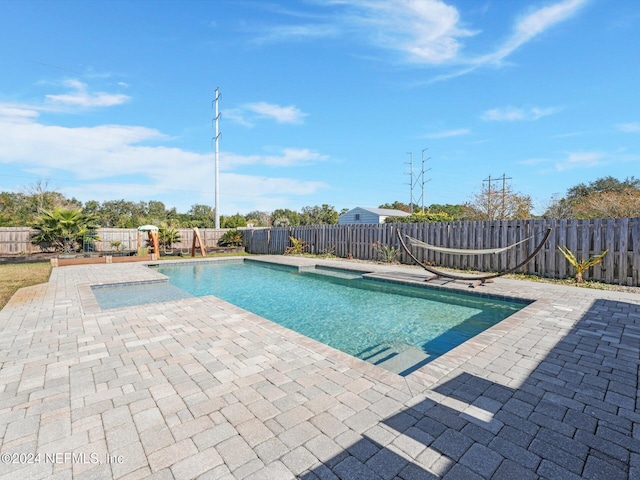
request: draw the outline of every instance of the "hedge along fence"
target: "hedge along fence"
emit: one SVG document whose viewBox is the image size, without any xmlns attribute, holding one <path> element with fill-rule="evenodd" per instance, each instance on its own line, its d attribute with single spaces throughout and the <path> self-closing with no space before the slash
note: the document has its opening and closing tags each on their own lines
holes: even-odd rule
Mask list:
<svg viewBox="0 0 640 480">
<path fill-rule="evenodd" d="M 350 257 L 365 260 L 377 260 L 376 244 L 400 248 L 399 259 L 401 263 L 413 263 L 401 249 L 396 234 L 396 227 L 406 234 L 432 245 L 453 248 L 480 249 L 498 248 L 514 244 L 529 237 L 534 237 L 500 254 L 465 256 L 415 248 L 414 253 L 418 259 L 438 266 L 460 269 L 469 269 L 486 272 L 506 270 L 525 259 L 542 239 L 547 227 L 552 227 L 551 236 L 540 253 L 528 264 L 521 268 L 519 272 L 554 278 L 572 276 L 576 273 L 557 247 L 566 245 L 579 260 L 610 249 L 601 263 L 590 269 L 583 278 L 630 286 L 640 286 L 640 218 L 580 220 L 575 219 L 510 221 L 364 225 L 324 225 L 246 230 L 244 240 L 245 250 L 255 254 L 283 254 L 292 237 L 305 241 L 311 254 L 332 253 L 339 257 Z"/>
<path fill-rule="evenodd" d="M 40 246 L 31 243 L 31 239 L 38 231 L 27 227 L 0 227 L 0 255 L 40 253 L 42 250 Z M 94 251 L 99 252 L 113 252 L 117 249 L 110 244 L 113 242 L 120 242 L 120 250 L 132 251 L 137 249 L 138 229 L 100 228 L 95 231 L 100 241 L 94 242 Z M 219 240 L 228 229 L 204 229 L 198 229 L 203 242 L 206 248 L 211 248 L 217 246 Z M 194 234 L 193 229 L 181 228 L 176 230 L 180 233 L 180 242 L 173 244 L 172 249 L 191 249 Z M 146 245 L 148 238 L 147 232 L 140 232 L 142 245 Z"/>
</svg>

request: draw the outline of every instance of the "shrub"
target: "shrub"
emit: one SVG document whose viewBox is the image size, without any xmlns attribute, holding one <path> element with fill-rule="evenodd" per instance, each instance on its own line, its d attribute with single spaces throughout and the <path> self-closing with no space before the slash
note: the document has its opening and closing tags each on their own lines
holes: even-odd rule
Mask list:
<svg viewBox="0 0 640 480">
<path fill-rule="evenodd" d="M 565 246 L 564 249 L 559 245 L 558 248 L 572 266 L 576 269 L 576 273 L 575 278 L 577 283 L 583 283 L 583 272 L 587 270 L 591 267 L 601 262 L 603 258 L 607 253 L 608 249 L 602 253 L 598 255 L 594 255 L 588 259 L 584 260 L 578 261 L 574 254 Z"/>
<path fill-rule="evenodd" d="M 285 249 L 284 255 L 301 255 L 308 246 L 303 240 L 290 236 L 290 240 L 292 245 Z"/>
<path fill-rule="evenodd" d="M 235 229 L 227 231 L 219 240 L 218 243 L 219 246 L 242 246 L 243 240 L 243 235 L 241 231 Z"/>
</svg>

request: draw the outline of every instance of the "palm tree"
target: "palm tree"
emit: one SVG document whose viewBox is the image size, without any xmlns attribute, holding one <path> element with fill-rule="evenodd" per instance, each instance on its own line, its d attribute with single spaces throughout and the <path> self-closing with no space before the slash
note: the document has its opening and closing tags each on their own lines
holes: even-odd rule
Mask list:
<svg viewBox="0 0 640 480">
<path fill-rule="evenodd" d="M 159 242 L 166 250 L 171 248 L 174 243 L 179 243 L 181 239 L 180 233 L 174 228 L 170 227 L 163 228 L 161 227 L 159 231 L 158 238 Z"/>
<path fill-rule="evenodd" d="M 598 255 L 594 255 L 589 258 L 578 261 L 575 255 L 565 246 L 564 247 L 558 246 L 558 248 L 572 266 L 576 269 L 576 273 L 575 278 L 577 283 L 583 283 L 583 273 L 591 267 L 596 265 L 601 262 L 603 258 L 607 253 L 608 249 L 602 253 Z"/>
<path fill-rule="evenodd" d="M 95 216 L 84 214 L 82 209 L 72 209 L 57 207 L 52 210 L 43 210 L 33 226 L 38 232 L 32 239 L 32 243 L 41 244 L 47 244 L 53 247 L 57 251 L 63 251 L 65 247 L 65 243 L 69 242 L 73 248 L 77 244 L 82 245 L 83 237 L 91 230 L 98 228 L 95 224 Z"/>
</svg>

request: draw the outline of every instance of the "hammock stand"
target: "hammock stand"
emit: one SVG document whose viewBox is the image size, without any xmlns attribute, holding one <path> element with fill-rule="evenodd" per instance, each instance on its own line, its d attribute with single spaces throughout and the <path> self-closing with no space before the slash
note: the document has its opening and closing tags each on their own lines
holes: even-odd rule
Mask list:
<svg viewBox="0 0 640 480">
<path fill-rule="evenodd" d="M 444 272 L 429 266 L 417 259 L 406 244 L 401 233 L 399 228 L 396 229 L 397 235 L 402 247 L 414 262 L 426 270 L 435 275 L 424 280 L 429 281 L 439 278 L 448 278 L 454 280 L 472 281 L 469 287 L 473 288 L 484 283 L 489 282 L 493 279 L 513 272 L 530 262 L 541 250 L 551 234 L 552 229 L 548 227 L 543 238 L 532 253 L 520 263 L 513 267 L 502 272 L 485 275 L 474 276 Z M 491 250 L 474 250 L 446 249 L 435 247 L 441 251 L 448 251 L 451 253 L 474 255 L 490 253 L 496 253 L 507 250 L 529 239 L 528 238 L 510 246 Z"/>
</svg>

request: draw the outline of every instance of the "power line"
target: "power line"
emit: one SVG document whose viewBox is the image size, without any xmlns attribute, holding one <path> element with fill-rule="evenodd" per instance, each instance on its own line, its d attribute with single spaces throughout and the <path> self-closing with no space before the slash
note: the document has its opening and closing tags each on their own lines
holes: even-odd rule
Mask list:
<svg viewBox="0 0 640 480">
<path fill-rule="evenodd" d="M 425 158 L 425 152 L 429 149 L 427 148 L 422 149 L 421 162 L 421 169 L 418 174 L 414 174 L 413 157 L 413 152 L 406 152 L 410 157 L 410 162 L 404 162 L 409 165 L 409 172 L 407 173 L 410 177 L 408 184 L 410 187 L 410 200 L 409 204 L 411 213 L 413 213 L 414 205 L 420 205 L 422 211 L 424 211 L 425 196 L 424 191 L 424 187 L 431 179 L 425 180 L 425 173 L 431 170 L 431 168 L 425 170 L 425 162 L 431 159 L 431 157 Z M 413 191 L 420 185 L 420 197 L 416 198 Z"/>
<path fill-rule="evenodd" d="M 491 175 L 486 179 L 483 180 L 483 190 L 484 188 L 484 184 L 487 183 L 487 213 L 490 219 L 494 218 L 493 206 L 491 198 L 492 194 L 492 185 L 493 183 L 502 181 L 501 195 L 501 216 L 504 216 L 506 211 L 506 191 L 507 193 L 506 182 L 508 180 L 512 180 L 512 177 L 506 177 L 506 173 L 503 173 L 502 177 L 494 178 L 492 179 Z"/>
</svg>

